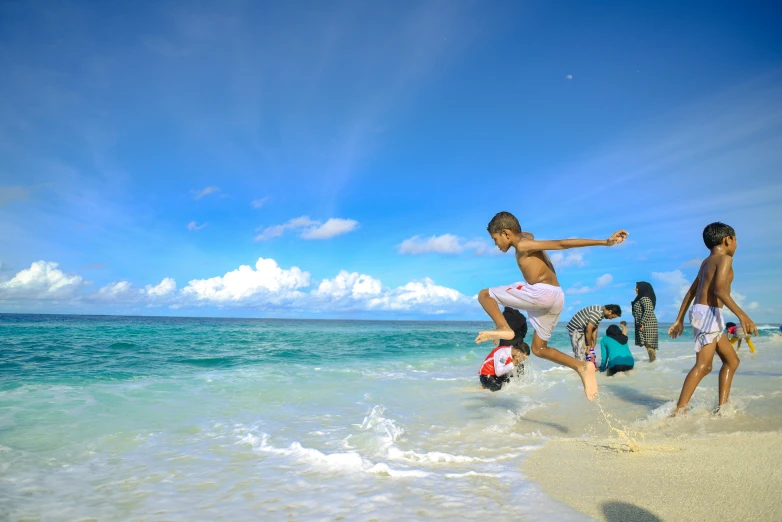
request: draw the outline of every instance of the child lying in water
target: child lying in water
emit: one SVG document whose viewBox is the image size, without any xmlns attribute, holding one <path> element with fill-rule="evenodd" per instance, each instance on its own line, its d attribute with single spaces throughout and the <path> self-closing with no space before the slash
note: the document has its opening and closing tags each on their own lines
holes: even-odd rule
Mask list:
<svg viewBox="0 0 782 522">
<path fill-rule="evenodd" d="M 522 340 L 528 331 L 525 317 L 517 310 L 505 307 L 503 315 L 515 334 L 515 338 L 508 340 L 502 339 L 498 341 L 498 346 L 488 354 L 481 367 L 479 375 L 482 388 L 495 392 L 500 390 L 505 383 L 509 382 L 514 369 L 518 367 L 518 371 L 523 371 L 523 362 L 530 353 L 530 347 Z"/>
</svg>

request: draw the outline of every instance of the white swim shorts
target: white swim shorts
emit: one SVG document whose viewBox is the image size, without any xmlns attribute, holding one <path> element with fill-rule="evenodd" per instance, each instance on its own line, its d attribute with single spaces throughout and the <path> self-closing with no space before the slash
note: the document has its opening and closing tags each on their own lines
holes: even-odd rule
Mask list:
<svg viewBox="0 0 782 522">
<path fill-rule="evenodd" d="M 526 311 L 528 315 L 528 319 L 538 336 L 545 341 L 549 340 L 562 312 L 564 305 L 564 293 L 560 287 L 541 283 L 530 285 L 525 282 L 518 282 L 511 285 L 489 288 L 489 294 L 499 305 Z"/>
</svg>

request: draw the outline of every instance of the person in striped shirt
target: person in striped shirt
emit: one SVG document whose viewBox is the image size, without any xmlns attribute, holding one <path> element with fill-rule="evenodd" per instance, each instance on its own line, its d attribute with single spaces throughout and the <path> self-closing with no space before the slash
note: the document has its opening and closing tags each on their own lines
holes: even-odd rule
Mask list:
<svg viewBox="0 0 782 522">
<path fill-rule="evenodd" d="M 581 361 L 589 360 L 594 363 L 595 361 L 587 356 L 590 349 L 594 349 L 597 344 L 597 333 L 599 324 L 602 319 L 613 319 L 621 316 L 621 307 L 615 304 L 608 304 L 606 305 L 596 305 L 588 306 L 578 311 L 572 318 L 567 325 L 567 329 L 569 333 L 572 347 L 575 358 Z"/>
</svg>

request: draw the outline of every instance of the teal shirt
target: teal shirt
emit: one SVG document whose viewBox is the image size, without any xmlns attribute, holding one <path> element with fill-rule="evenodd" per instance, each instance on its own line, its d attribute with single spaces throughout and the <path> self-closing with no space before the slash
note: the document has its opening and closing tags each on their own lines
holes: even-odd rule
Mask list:
<svg viewBox="0 0 782 522">
<path fill-rule="evenodd" d="M 601 364 L 599 370 L 602 372 L 609 368 L 619 365 L 634 366 L 634 359 L 627 344 L 622 344 L 610 337 L 604 336 L 601 341 L 600 345 L 601 359 Z"/>
</svg>

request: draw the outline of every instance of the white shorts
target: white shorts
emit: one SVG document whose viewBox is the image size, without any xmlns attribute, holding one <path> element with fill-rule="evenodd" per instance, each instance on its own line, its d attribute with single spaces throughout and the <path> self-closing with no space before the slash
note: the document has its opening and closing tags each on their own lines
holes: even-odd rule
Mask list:
<svg viewBox="0 0 782 522">
<path fill-rule="evenodd" d="M 545 341 L 549 340 L 562 312 L 564 305 L 564 293 L 560 287 L 541 283 L 530 285 L 525 282 L 518 282 L 511 285 L 489 288 L 489 294 L 499 305 L 526 311 L 528 315 L 528 319 L 538 336 Z"/>
</svg>

